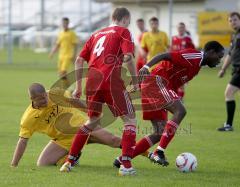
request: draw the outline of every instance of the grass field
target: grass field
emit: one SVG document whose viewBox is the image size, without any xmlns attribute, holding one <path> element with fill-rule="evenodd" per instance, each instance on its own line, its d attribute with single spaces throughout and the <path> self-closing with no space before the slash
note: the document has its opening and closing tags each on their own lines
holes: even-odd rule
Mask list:
<svg viewBox="0 0 240 187">
<path fill-rule="evenodd" d="M 239 144 L 240 140 L 239 113 L 239 107 L 237 108 L 235 122 L 235 132 L 223 133 L 217 132 L 216 129 L 225 119 L 225 107 L 223 93 L 230 74 L 220 81 L 216 76 L 218 70 L 213 70 L 205 69 L 201 70 L 200 75 L 189 84 L 187 88 L 187 92 L 185 101 L 188 113 L 185 119 L 181 125 L 182 130 L 180 130 L 166 152 L 170 165 L 169 167 L 164 168 L 151 164 L 145 157 L 139 157 L 134 159 L 133 163 L 137 171 L 137 176 L 121 178 L 117 176 L 117 170 L 112 167 L 112 162 L 114 158 L 120 154 L 120 150 L 110 148 L 100 145 L 90 145 L 85 148 L 84 153 L 81 158 L 81 165 L 75 168 L 73 172 L 66 174 L 60 173 L 58 167 L 50 167 L 40 168 L 36 167 L 36 161 L 40 152 L 49 140 L 45 135 L 35 134 L 29 143 L 24 156 L 17 168 L 11 168 L 10 164 L 15 146 L 18 139 L 19 121 L 23 112 L 29 103 L 27 95 L 27 88 L 30 83 L 35 82 L 41 82 L 48 88 L 58 79 L 54 68 L 54 64 L 47 60 L 46 54 L 39 55 L 29 54 L 29 51 L 15 51 L 14 65 L 6 65 L 0 62 L 0 83 L 1 87 L 0 98 L 0 123 L 1 127 L 0 134 L 0 186 L 112 186 L 222 186 L 240 186 L 240 153 Z M 197 156 L 199 165 L 196 172 L 188 174 L 180 173 L 175 169 L 175 159 L 178 154 L 186 151 L 191 152 Z M 139 129 L 138 134 L 138 139 L 146 134 L 150 124 L 141 120 L 141 113 L 138 112 Z M 108 128 L 115 133 L 120 134 L 121 123 L 117 121 Z M 3 54 L 5 54 L 2 50 L 0 53 L 0 61 L 4 61 Z M 31 58 L 34 59 L 31 63 Z"/>
</svg>

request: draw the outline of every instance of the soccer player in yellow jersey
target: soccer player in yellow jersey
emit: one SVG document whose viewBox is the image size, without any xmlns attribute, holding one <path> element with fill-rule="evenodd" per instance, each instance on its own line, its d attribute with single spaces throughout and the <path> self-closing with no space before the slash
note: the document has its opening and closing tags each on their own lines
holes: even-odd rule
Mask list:
<svg viewBox="0 0 240 187">
<path fill-rule="evenodd" d="M 44 87 L 38 83 L 33 83 L 29 88 L 29 95 L 32 102 L 28 107 L 22 116 L 20 128 L 19 139 L 12 159 L 11 166 L 16 167 L 18 164 L 24 152 L 28 142 L 28 139 L 36 132 L 42 133 L 48 135 L 52 139 L 45 147 L 41 153 L 38 159 L 37 164 L 38 166 L 55 165 L 59 160 L 63 160 L 67 154 L 72 142 L 74 136 L 78 129 L 80 125 L 82 125 L 86 122 L 85 111 L 84 113 L 86 107 L 84 103 L 77 99 L 70 98 L 63 95 L 64 91 L 59 89 L 60 90 L 51 90 L 48 92 L 46 92 Z M 90 138 L 88 139 L 88 143 L 99 143 L 107 145 L 112 147 L 119 148 L 121 143 L 121 138 L 115 136 L 109 132 L 104 129 L 97 127 L 91 134 Z"/>
<path fill-rule="evenodd" d="M 62 79 L 64 89 L 65 87 L 66 89 L 69 85 L 66 75 L 70 66 L 74 61 L 76 53 L 78 41 L 78 39 L 75 32 L 69 29 L 69 19 L 65 17 L 65 18 L 62 19 L 62 22 L 63 30 L 59 33 L 56 44 L 55 45 L 51 51 L 49 55 L 50 58 L 52 58 L 55 53 L 59 50 L 58 68 L 58 72 L 61 79 Z"/>
<path fill-rule="evenodd" d="M 142 50 L 139 52 L 143 53 L 141 55 L 147 59 L 147 61 L 149 61 L 156 55 L 160 53 L 163 53 L 167 51 L 169 47 L 169 40 L 167 34 L 164 32 L 159 30 L 159 22 L 158 18 L 154 17 L 149 20 L 151 31 L 145 32 L 142 37 L 141 44 Z"/>
</svg>

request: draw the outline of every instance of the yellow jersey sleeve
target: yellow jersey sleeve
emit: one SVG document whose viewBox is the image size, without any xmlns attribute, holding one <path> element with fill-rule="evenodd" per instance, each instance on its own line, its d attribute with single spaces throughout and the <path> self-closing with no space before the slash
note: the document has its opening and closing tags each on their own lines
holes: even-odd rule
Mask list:
<svg viewBox="0 0 240 187">
<path fill-rule="evenodd" d="M 60 32 L 57 37 L 57 41 L 56 42 L 59 46 L 61 44 L 61 40 L 62 36 L 61 38 L 62 34 L 61 32 Z"/>
<path fill-rule="evenodd" d="M 72 44 L 76 45 L 78 42 L 78 38 L 75 32 L 73 30 L 72 33 Z"/>
<path fill-rule="evenodd" d="M 31 108 L 30 105 L 23 115 L 20 123 L 20 129 L 19 136 L 25 138 L 30 138 L 33 134 L 35 132 L 36 126 L 37 125 L 36 122 L 36 118 L 35 118 L 31 115 L 32 111 L 31 113 Z"/>
<path fill-rule="evenodd" d="M 145 33 L 143 33 L 142 39 L 140 44 L 143 49 L 146 49 L 147 47 L 147 41 L 146 43 L 147 37 L 147 32 Z"/>
</svg>

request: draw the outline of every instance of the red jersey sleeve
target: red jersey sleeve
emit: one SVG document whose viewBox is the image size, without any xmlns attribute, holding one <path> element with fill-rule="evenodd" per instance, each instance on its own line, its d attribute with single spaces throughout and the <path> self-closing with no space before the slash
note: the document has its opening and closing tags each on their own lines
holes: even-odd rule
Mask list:
<svg viewBox="0 0 240 187">
<path fill-rule="evenodd" d="M 92 38 L 93 37 L 90 37 L 88 41 L 87 41 L 83 47 L 83 48 L 80 53 L 79 56 L 83 58 L 87 61 L 91 60 L 90 59 L 91 52 Z"/>
<path fill-rule="evenodd" d="M 175 65 L 190 68 L 196 65 L 194 64 L 198 62 L 200 63 L 203 57 L 203 54 L 199 51 L 191 49 L 185 49 L 187 50 L 183 50 L 176 52 L 170 52 L 171 59 L 171 63 L 173 63 Z"/>
<path fill-rule="evenodd" d="M 134 54 L 134 44 L 132 36 L 129 30 L 127 29 L 125 29 L 122 34 L 121 51 L 122 49 L 123 54 L 130 53 Z"/>
<path fill-rule="evenodd" d="M 189 37 L 187 37 L 187 47 L 185 48 L 188 48 L 195 49 L 195 45 L 193 43 L 192 39 Z"/>
</svg>

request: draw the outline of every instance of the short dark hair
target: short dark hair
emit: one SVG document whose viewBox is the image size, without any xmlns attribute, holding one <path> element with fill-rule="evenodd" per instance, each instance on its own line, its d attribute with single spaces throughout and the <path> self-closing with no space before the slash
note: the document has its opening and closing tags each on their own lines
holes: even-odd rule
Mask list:
<svg viewBox="0 0 240 187">
<path fill-rule="evenodd" d="M 216 52 L 220 52 L 224 50 L 224 48 L 219 42 L 215 41 L 210 41 L 206 43 L 204 47 L 204 51 L 206 52 L 212 50 L 212 49 Z"/>
<path fill-rule="evenodd" d="M 150 18 L 149 22 L 153 21 L 156 22 L 154 21 L 159 22 L 158 18 L 157 17 L 154 17 Z"/>
<path fill-rule="evenodd" d="M 64 17 L 63 16 L 62 21 L 66 21 L 69 22 L 69 18 L 68 17 Z"/>
<path fill-rule="evenodd" d="M 143 22 L 145 21 L 141 18 L 139 18 L 139 20 L 138 18 L 136 22 Z"/>
<path fill-rule="evenodd" d="M 240 14 L 237 12 L 232 12 L 229 14 L 229 17 L 237 16 L 240 20 Z"/>
<path fill-rule="evenodd" d="M 179 22 L 179 25 L 186 26 L 184 22 Z"/>
<path fill-rule="evenodd" d="M 125 17 L 129 17 L 130 15 L 130 13 L 128 9 L 124 7 L 120 7 L 118 8 L 117 8 L 113 11 L 112 16 L 112 20 L 115 21 L 120 21 Z"/>
<path fill-rule="evenodd" d="M 30 94 L 33 95 L 31 94 L 41 93 L 45 93 L 46 91 L 43 85 L 39 83 L 32 83 L 29 87 L 28 89 Z"/>
</svg>

